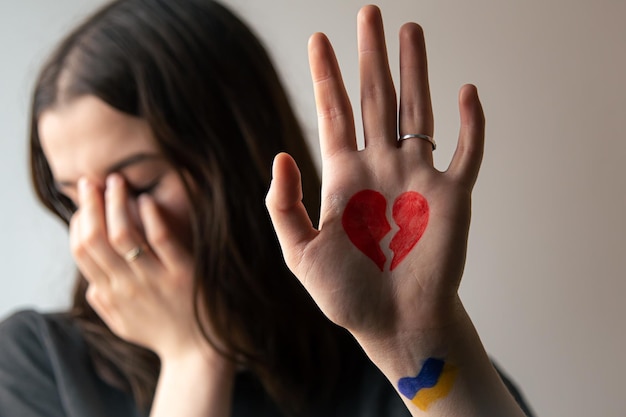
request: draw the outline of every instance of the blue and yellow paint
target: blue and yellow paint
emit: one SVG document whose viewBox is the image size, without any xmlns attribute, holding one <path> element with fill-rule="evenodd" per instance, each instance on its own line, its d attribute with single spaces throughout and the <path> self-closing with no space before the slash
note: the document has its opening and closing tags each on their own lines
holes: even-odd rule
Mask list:
<svg viewBox="0 0 626 417">
<path fill-rule="evenodd" d="M 453 385 L 457 372 L 456 367 L 445 363 L 442 359 L 428 358 L 423 364 L 421 369 L 416 377 L 409 377 L 401 378 L 398 383 L 399 392 L 406 397 L 421 410 L 426 411 L 432 403 L 448 395 Z"/>
</svg>

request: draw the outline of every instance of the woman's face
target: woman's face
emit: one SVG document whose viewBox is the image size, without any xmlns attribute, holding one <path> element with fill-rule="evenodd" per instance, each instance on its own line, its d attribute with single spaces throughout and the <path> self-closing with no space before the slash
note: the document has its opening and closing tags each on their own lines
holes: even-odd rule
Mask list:
<svg viewBox="0 0 626 417">
<path fill-rule="evenodd" d="M 43 112 L 37 124 L 42 147 L 52 172 L 57 188 L 79 207 L 77 184 L 79 179 L 84 177 L 94 183 L 103 193 L 106 187 L 106 177 L 112 173 L 118 173 L 124 178 L 130 194 L 131 206 L 136 196 L 142 193 L 150 194 L 157 204 L 173 235 L 187 248 L 191 246 L 190 206 L 189 199 L 182 181 L 175 169 L 163 158 L 150 127 L 145 120 L 120 112 L 94 96 L 82 96 L 63 105 L 52 108 Z"/>
</svg>

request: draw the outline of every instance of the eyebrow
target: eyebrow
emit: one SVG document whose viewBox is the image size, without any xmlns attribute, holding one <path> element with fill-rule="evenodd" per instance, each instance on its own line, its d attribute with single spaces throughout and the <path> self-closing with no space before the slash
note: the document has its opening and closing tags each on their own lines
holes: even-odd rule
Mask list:
<svg viewBox="0 0 626 417">
<path fill-rule="evenodd" d="M 109 167 L 106 171 L 107 176 L 114 172 L 118 172 L 132 165 L 152 160 L 161 158 L 161 156 L 155 153 L 138 153 L 129 156 L 115 163 Z M 76 182 L 72 181 L 55 181 L 55 184 L 58 189 L 63 188 L 69 188 L 76 187 Z"/>
</svg>

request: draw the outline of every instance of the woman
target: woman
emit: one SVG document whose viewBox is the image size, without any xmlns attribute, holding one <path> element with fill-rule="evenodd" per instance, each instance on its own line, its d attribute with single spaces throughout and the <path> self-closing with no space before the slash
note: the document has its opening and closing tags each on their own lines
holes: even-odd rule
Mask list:
<svg viewBox="0 0 626 417">
<path fill-rule="evenodd" d="M 31 127 L 31 160 L 33 181 L 40 200 L 69 226 L 72 252 L 79 270 L 72 311 L 61 315 L 17 314 L 1 325 L 0 415 L 179 415 L 192 416 L 359 415 L 410 415 L 393 388 L 396 382 L 380 344 L 383 323 L 373 328 L 345 320 L 364 300 L 352 299 L 340 309 L 307 282 L 309 290 L 327 315 L 351 331 L 394 385 L 389 384 L 346 331 L 330 323 L 285 266 L 263 203 L 274 155 L 285 150 L 297 160 L 303 176 L 302 190 L 293 161 L 283 154 L 275 162 L 276 177 L 267 201 L 290 266 L 306 282 L 297 259 L 298 233 L 310 236 L 308 215 L 316 222 L 320 185 L 300 130 L 271 62 L 258 41 L 240 21 L 218 3 L 202 0 L 124 0 L 111 3 L 86 21 L 63 41 L 43 68 L 34 92 Z M 515 415 L 519 410 L 502 389 L 502 383 L 481 353 L 467 358 L 478 364 L 466 380 L 483 382 L 499 401 L 476 397 Z M 311 40 L 313 78 L 337 80 L 336 66 L 325 41 L 318 36 Z M 365 8 L 359 36 L 381 50 L 381 25 L 377 9 Z M 339 81 L 332 84 L 317 83 L 318 106 L 329 108 L 330 97 L 346 109 Z M 361 65 L 367 81 L 385 86 L 384 105 L 392 104 L 388 80 L 371 76 L 382 67 L 379 62 Z M 465 247 L 442 242 L 448 253 L 441 261 L 455 259 L 454 276 L 462 267 Z M 347 259 L 365 273 L 371 265 L 350 248 L 341 248 Z M 430 153 L 420 148 L 419 139 L 402 145 L 428 160 Z M 322 135 L 350 135 L 348 130 L 330 131 L 332 123 L 322 121 Z M 420 53 L 420 36 L 410 40 L 408 50 Z M 464 237 L 467 227 L 463 221 L 449 235 Z M 326 194 L 335 182 L 324 169 Z M 327 254 L 315 264 L 336 265 Z M 367 131 L 385 125 L 372 118 Z M 329 197 L 321 205 L 328 223 Z M 471 335 L 465 345 L 481 351 Z M 338 273 L 330 269 L 319 272 L 331 279 Z M 302 192 L 308 216 L 297 203 Z M 325 146 L 325 166 L 334 150 Z M 459 371 L 460 390 L 462 400 L 464 373 Z M 408 81 L 423 87 L 425 78 Z"/>
</svg>

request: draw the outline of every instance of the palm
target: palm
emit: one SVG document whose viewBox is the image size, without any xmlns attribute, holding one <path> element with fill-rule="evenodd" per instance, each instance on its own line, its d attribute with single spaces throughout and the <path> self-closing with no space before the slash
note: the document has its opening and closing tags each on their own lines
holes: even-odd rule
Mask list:
<svg viewBox="0 0 626 417">
<path fill-rule="evenodd" d="M 425 298 L 448 299 L 456 293 L 463 267 L 467 229 L 469 222 L 469 190 L 464 190 L 444 175 L 427 166 L 397 170 L 397 174 L 382 180 L 369 173 L 369 165 L 384 164 L 395 167 L 403 165 L 402 161 L 391 161 L 369 154 L 367 150 L 339 157 L 325 166 L 332 177 L 338 179 L 324 190 L 321 226 L 319 233 L 304 249 L 302 258 L 294 270 L 320 307 L 331 320 L 355 332 L 391 330 L 404 315 L 415 317 L 416 303 Z M 419 192 L 428 203 L 428 220 L 423 234 L 411 229 L 411 223 L 422 213 L 409 213 L 402 218 L 393 216 L 392 209 L 395 200 L 409 191 Z M 383 236 L 377 243 L 375 235 L 370 241 L 358 246 L 358 240 L 369 235 L 346 227 L 344 220 L 351 197 L 363 190 L 373 190 L 358 202 L 368 214 L 357 219 L 356 225 L 367 227 L 367 223 L 384 223 Z M 367 199 L 371 195 L 379 195 L 387 201 L 384 210 Z M 367 248 L 375 246 L 384 256 L 384 264 Z M 404 247 L 399 248 L 391 242 L 400 238 L 406 240 Z M 407 154 L 395 152 L 399 160 Z"/>
<path fill-rule="evenodd" d="M 418 25 L 406 25 L 401 32 L 401 102 L 398 116 L 394 87 L 389 74 L 380 16 L 375 8 L 366 9 L 359 18 L 359 39 L 363 119 L 366 145 L 364 150 L 357 150 L 351 109 L 330 44 L 322 35 L 315 35 L 310 42 L 311 67 L 318 110 L 323 164 L 321 222 L 318 230 L 313 229 L 300 202 L 300 190 L 292 179 L 299 177 L 292 159 L 282 155 L 275 162 L 273 186 L 268 196 L 268 204 L 288 265 L 310 293 L 324 313 L 334 322 L 347 328 L 358 337 L 382 337 L 385 333 L 433 326 L 441 311 L 452 306 L 463 270 L 470 213 L 470 196 L 482 156 L 483 123 L 482 112 L 474 89 L 468 86 L 462 90 L 460 100 L 462 126 L 458 149 L 448 170 L 442 173 L 433 168 L 431 144 L 416 137 L 397 144 L 398 118 L 400 134 L 417 133 L 432 135 L 433 125 L 422 33 Z"/>
</svg>

